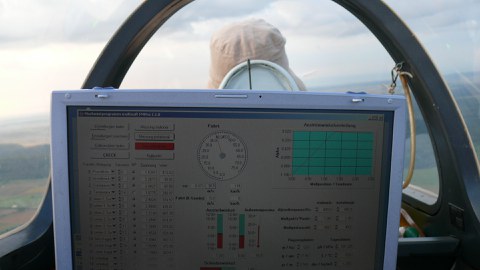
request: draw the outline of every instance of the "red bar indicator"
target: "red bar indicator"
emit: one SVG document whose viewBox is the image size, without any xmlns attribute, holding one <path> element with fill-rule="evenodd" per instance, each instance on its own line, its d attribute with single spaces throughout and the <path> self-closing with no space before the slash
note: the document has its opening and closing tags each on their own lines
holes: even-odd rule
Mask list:
<svg viewBox="0 0 480 270">
<path fill-rule="evenodd" d="M 217 247 L 218 249 L 222 249 L 223 247 L 223 233 L 217 233 Z"/>
<path fill-rule="evenodd" d="M 244 249 L 245 247 L 245 237 L 244 235 L 240 235 L 239 238 L 239 247 L 240 249 Z"/>
<path fill-rule="evenodd" d="M 239 249 L 244 249 L 245 247 L 245 214 L 239 214 Z"/>
<path fill-rule="evenodd" d="M 135 145 L 135 150 L 174 150 L 175 146 L 175 144 L 174 143 L 156 142 L 136 142 Z"/>
<path fill-rule="evenodd" d="M 218 249 L 222 249 L 223 247 L 223 215 L 224 214 L 221 213 L 217 214 L 217 247 Z"/>
</svg>

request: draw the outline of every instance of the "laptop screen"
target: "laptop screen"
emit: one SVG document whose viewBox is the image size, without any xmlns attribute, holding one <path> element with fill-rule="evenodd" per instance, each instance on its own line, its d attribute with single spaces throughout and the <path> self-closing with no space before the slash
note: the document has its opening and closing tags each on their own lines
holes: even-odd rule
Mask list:
<svg viewBox="0 0 480 270">
<path fill-rule="evenodd" d="M 392 148 L 394 113 L 390 111 L 369 110 L 230 108 L 114 106 L 67 106 L 67 117 L 71 250 L 73 269 L 189 269 L 212 270 L 229 269 L 382 269 L 384 259 Z"/>
</svg>

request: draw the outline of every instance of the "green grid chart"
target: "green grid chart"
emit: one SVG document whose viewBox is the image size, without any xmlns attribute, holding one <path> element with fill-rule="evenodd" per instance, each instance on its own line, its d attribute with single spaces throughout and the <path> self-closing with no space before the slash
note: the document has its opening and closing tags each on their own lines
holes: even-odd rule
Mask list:
<svg viewBox="0 0 480 270">
<path fill-rule="evenodd" d="M 352 175 L 361 176 L 372 175 L 373 151 L 374 136 L 372 132 L 335 132 L 313 131 L 294 131 L 293 134 L 292 176 L 345 175 Z"/>
</svg>

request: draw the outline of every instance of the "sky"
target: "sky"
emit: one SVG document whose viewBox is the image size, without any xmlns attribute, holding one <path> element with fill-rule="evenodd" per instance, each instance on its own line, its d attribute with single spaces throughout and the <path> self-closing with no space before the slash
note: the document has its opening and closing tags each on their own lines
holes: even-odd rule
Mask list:
<svg viewBox="0 0 480 270">
<path fill-rule="evenodd" d="M 209 70 L 209 38 L 214 31 L 227 23 L 253 17 L 262 18 L 279 28 L 287 40 L 286 48 L 292 70 L 311 88 L 370 81 L 388 81 L 394 63 L 380 44 L 357 19 L 333 2 L 324 0 L 249 0 L 237 1 L 215 0 L 198 0 L 188 5 L 172 17 L 157 33 L 146 46 L 132 66 L 121 88 L 205 88 Z M 142 1 L 96 0 L 0 0 L 0 95 L 0 120 L 35 115 L 48 115 L 50 92 L 56 89 L 78 89 L 106 43 L 123 21 Z M 427 49 L 442 73 L 480 71 L 480 0 L 399 1 L 387 0 L 393 8 L 411 28 Z"/>
</svg>

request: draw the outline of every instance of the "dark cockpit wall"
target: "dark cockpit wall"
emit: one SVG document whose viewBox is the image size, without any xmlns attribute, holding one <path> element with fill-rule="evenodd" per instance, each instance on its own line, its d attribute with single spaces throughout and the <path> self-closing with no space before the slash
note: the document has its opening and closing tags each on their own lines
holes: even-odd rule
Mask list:
<svg viewBox="0 0 480 270">
<path fill-rule="evenodd" d="M 420 205 L 414 198 L 405 196 L 403 207 L 414 217 L 420 227 L 424 228 L 428 238 L 402 239 L 399 244 L 398 265 L 399 269 L 418 269 L 422 268 L 449 269 L 461 269 L 480 268 L 479 253 L 478 247 L 480 243 L 480 180 L 477 161 L 471 141 L 461 114 L 447 86 L 426 52 L 410 30 L 382 1 L 360 1 L 336 0 L 336 2 L 357 17 L 378 39 L 396 63 L 404 62 L 404 69 L 414 75 L 410 82 L 410 86 L 423 116 L 433 145 L 440 177 L 440 187 L 438 200 L 431 206 Z M 142 49 L 158 28 L 176 12 L 192 1 L 156 1 L 144 2 L 127 20 L 109 42 L 93 67 L 82 87 L 86 89 L 96 86 L 119 87 L 130 67 Z M 51 193 L 49 190 L 38 214 L 30 224 L 0 240 L 0 269 L 48 269 L 54 267 Z"/>
</svg>

